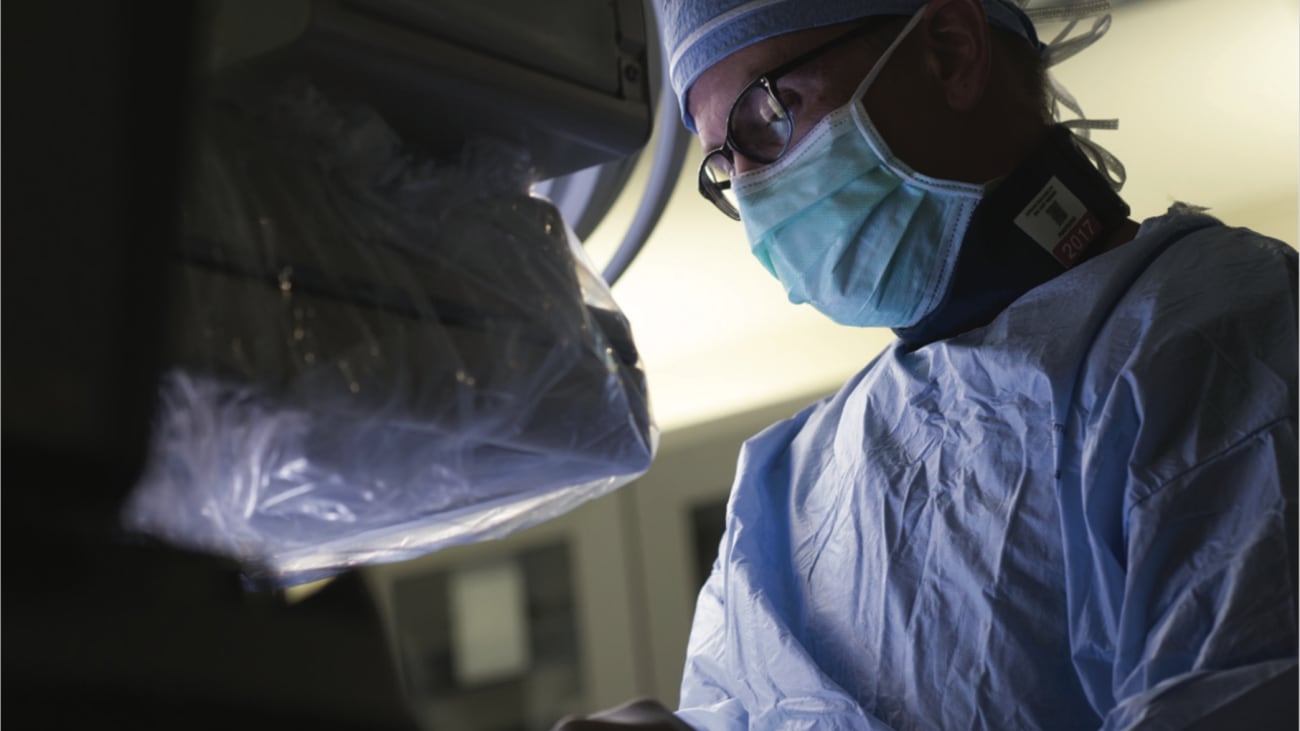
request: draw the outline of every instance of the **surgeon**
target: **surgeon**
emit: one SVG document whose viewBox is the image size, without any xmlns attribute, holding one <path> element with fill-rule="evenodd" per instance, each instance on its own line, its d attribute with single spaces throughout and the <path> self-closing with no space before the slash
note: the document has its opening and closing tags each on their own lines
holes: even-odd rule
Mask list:
<svg viewBox="0 0 1300 731">
<path fill-rule="evenodd" d="M 790 295 L 846 326 L 892 327 L 898 339 L 834 395 L 754 437 L 742 449 L 717 562 L 698 600 L 677 712 L 649 700 L 560 724 L 567 729 L 1077 729 L 1296 728 L 1297 262 L 1293 249 L 1248 230 L 1229 227 L 1185 204 L 1137 224 L 1114 190 L 1123 179 L 1117 160 L 1076 133 L 1088 123 L 1054 124 L 1043 68 L 1069 49 L 1045 47 L 1020 8 L 1000 0 L 664 0 L 660 9 L 673 86 L 706 152 L 699 188 L 723 215 L 740 220 L 756 259 Z"/>
</svg>

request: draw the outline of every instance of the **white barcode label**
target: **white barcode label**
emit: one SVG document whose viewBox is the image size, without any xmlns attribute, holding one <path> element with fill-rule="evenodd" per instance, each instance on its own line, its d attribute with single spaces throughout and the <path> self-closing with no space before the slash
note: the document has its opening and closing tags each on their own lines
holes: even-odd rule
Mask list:
<svg viewBox="0 0 1300 731">
<path fill-rule="evenodd" d="M 1019 227 L 1064 266 L 1068 268 L 1075 264 L 1100 232 L 1100 222 L 1058 178 L 1052 177 L 1043 188 L 1014 220 Z"/>
</svg>

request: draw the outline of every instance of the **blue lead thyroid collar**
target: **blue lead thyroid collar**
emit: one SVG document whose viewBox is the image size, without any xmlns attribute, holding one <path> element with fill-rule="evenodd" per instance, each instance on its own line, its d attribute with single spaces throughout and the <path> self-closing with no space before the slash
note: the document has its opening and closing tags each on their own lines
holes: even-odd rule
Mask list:
<svg viewBox="0 0 1300 731">
<path fill-rule="evenodd" d="M 986 196 L 974 213 L 972 223 L 956 254 L 957 260 L 948 291 L 935 310 L 911 327 L 893 329 L 904 344 L 913 349 L 987 324 L 1020 296 L 1099 253 L 1110 235 L 1125 222 L 1131 210 L 1076 146 L 1072 132 L 1056 124 L 1024 162 Z"/>
</svg>

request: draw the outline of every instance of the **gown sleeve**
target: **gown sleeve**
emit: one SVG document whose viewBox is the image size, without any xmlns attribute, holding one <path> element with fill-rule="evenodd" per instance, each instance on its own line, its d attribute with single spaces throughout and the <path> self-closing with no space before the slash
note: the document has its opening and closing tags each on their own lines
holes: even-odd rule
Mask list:
<svg viewBox="0 0 1300 731">
<path fill-rule="evenodd" d="M 1133 288 L 1105 326 L 1083 370 L 1076 407 L 1066 429 L 1061 494 L 1072 654 L 1086 693 L 1108 729 L 1296 727 L 1296 533 L 1297 471 L 1296 392 L 1296 258 L 1294 250 L 1245 231 L 1218 226 L 1171 250 Z"/>
</svg>

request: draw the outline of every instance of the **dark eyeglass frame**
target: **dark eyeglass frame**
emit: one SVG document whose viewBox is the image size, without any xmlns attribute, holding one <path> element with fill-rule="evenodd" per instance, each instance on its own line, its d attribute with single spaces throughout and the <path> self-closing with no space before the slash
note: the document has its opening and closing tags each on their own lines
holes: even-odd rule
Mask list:
<svg viewBox="0 0 1300 731">
<path fill-rule="evenodd" d="M 722 145 L 708 152 L 705 156 L 698 171 L 698 185 L 700 194 L 712 203 L 723 213 L 734 220 L 740 221 L 740 213 L 722 192 L 731 188 L 730 178 L 721 181 L 715 180 L 710 171 L 710 163 L 720 156 L 733 170 L 735 152 L 760 164 L 770 164 L 779 159 L 788 149 L 793 138 L 794 128 L 794 117 L 777 92 L 776 81 L 783 76 L 840 45 L 864 34 L 878 26 L 872 19 L 859 24 L 852 29 L 789 60 L 759 76 L 738 93 L 729 110 L 726 123 L 726 136 Z M 789 121 L 784 142 L 776 156 L 767 156 L 748 150 L 737 140 L 733 130 L 733 118 L 740 103 L 756 87 L 761 88 L 781 112 L 782 118 Z"/>
</svg>

